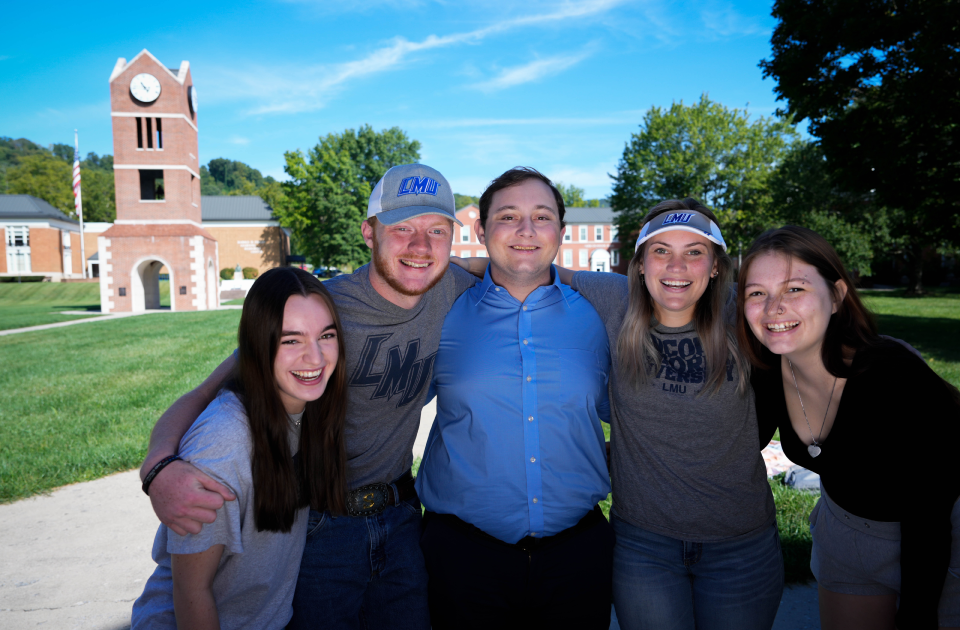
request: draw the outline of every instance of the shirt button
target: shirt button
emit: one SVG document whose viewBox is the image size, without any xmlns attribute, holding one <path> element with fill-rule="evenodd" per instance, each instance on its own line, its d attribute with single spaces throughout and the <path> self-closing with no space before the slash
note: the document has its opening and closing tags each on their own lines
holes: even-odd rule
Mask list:
<svg viewBox="0 0 960 630">
<path fill-rule="evenodd" d="M 534 497 L 532 501 L 534 504 L 538 503 L 538 499 Z"/>
<path fill-rule="evenodd" d="M 500 290 L 500 288 L 499 287 L 495 287 L 495 291 L 499 292 Z"/>
<path fill-rule="evenodd" d="M 528 419 L 529 422 L 533 422 L 534 418 L 533 416 L 529 416 Z"/>
<path fill-rule="evenodd" d="M 531 457 L 530 460 L 531 463 L 533 463 L 537 460 L 536 459 L 535 457 Z"/>
<path fill-rule="evenodd" d="M 524 305 L 522 308 L 523 311 L 527 311 L 527 306 Z"/>
<path fill-rule="evenodd" d="M 531 536 L 535 537 L 537 536 L 537 532 L 531 532 Z"/>
<path fill-rule="evenodd" d="M 529 382 L 533 379 L 531 378 L 533 377 L 529 376 L 525 379 Z"/>
</svg>

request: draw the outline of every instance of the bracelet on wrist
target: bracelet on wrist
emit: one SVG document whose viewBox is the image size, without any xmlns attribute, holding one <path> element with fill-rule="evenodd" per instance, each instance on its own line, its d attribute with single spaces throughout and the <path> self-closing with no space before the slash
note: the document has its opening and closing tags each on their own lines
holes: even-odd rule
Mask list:
<svg viewBox="0 0 960 630">
<path fill-rule="evenodd" d="M 149 496 L 149 488 L 152 482 L 159 473 L 168 465 L 173 462 L 181 459 L 179 455 L 173 455 L 166 457 L 156 464 L 150 471 L 145 478 L 142 484 L 142 491 Z"/>
</svg>

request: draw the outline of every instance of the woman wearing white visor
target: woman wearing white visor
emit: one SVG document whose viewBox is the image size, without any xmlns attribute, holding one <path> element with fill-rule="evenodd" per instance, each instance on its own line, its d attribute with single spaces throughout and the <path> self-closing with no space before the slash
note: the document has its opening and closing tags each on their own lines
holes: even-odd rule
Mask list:
<svg viewBox="0 0 960 630">
<path fill-rule="evenodd" d="M 614 560 L 614 599 L 618 620 L 623 628 L 690 629 L 768 629 L 773 625 L 783 588 L 783 566 L 773 500 L 760 453 L 759 435 L 748 362 L 738 350 L 732 325 L 735 309 L 730 283 L 733 266 L 714 214 L 693 199 L 662 201 L 646 215 L 627 274 L 563 271 L 566 280 L 592 303 L 605 323 L 610 342 L 614 372 L 611 376 L 611 470 L 613 494 L 611 517 L 617 537 Z"/>
</svg>

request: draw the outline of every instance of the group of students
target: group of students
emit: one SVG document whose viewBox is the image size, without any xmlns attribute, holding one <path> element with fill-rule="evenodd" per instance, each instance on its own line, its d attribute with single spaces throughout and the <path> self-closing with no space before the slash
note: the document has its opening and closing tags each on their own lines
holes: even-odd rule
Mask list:
<svg viewBox="0 0 960 630">
<path fill-rule="evenodd" d="M 834 248 L 813 230 L 791 226 L 764 232 L 745 253 L 737 278 L 716 216 L 693 198 L 659 203 L 643 219 L 627 275 L 552 269 L 558 280 L 585 296 L 600 317 L 609 342 L 611 524 L 615 533 L 611 594 L 621 628 L 771 628 L 783 593 L 783 564 L 773 499 L 760 453 L 778 428 L 786 456 L 821 476 L 821 496 L 810 517 L 813 546 L 811 565 L 818 587 L 823 628 L 960 628 L 960 479 L 948 458 L 929 455 L 933 444 L 954 444 L 960 435 L 960 393 L 934 373 L 908 344 L 880 335 Z M 339 318 L 357 320 L 357 299 L 295 268 L 276 268 L 260 276 L 244 301 L 236 353 L 213 376 L 209 404 L 187 431 L 175 431 L 176 456 L 152 449 L 145 466 L 144 488 L 156 505 L 174 490 L 173 473 L 159 473 L 178 459 L 186 460 L 229 488 L 218 492 L 231 500 L 190 527 L 162 513 L 153 553 L 158 566 L 133 608 L 133 628 L 399 627 L 371 609 L 343 624 L 299 611 L 312 608 L 306 574 L 333 603 L 352 607 L 349 591 L 329 576 L 352 571 L 343 564 L 322 575 L 300 566 L 340 555 L 340 548 L 309 548 L 308 535 L 332 515 L 365 516 L 374 504 L 406 505 L 405 519 L 419 526 L 418 504 L 402 471 L 409 466 L 409 441 L 392 439 L 407 451 L 391 471 L 359 472 L 351 443 L 364 428 L 350 417 L 361 416 L 348 390 L 358 380 L 371 338 L 346 361 L 353 329 Z M 392 230 L 416 232 L 424 211 L 455 222 L 449 210 L 394 200 L 384 209 L 384 190 L 399 174 L 389 172 L 374 191 L 363 235 L 373 250 L 373 262 L 352 274 L 383 295 L 386 284 L 408 299 L 443 289 L 436 305 L 391 300 L 396 307 L 447 309 L 470 284 L 455 267 L 446 268 L 452 232 L 437 233 L 432 284 L 410 291 L 390 257 L 407 247 Z M 452 260 L 482 277 L 485 260 Z M 370 475 L 387 475 L 390 484 L 363 484 Z M 400 602 L 383 598 L 380 607 L 405 610 Z"/>
</svg>

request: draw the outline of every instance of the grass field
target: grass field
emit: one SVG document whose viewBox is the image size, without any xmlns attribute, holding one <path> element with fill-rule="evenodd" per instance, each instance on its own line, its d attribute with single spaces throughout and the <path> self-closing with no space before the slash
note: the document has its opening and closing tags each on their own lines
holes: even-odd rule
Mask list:
<svg viewBox="0 0 960 630">
<path fill-rule="evenodd" d="M 60 283 L 32 282 L 30 283 L 0 283 L 0 330 L 5 330 L 40 325 L 85 318 L 85 315 L 65 315 L 60 311 L 90 311 L 90 316 L 100 315 L 100 306 L 99 283 Z M 160 281 L 160 298 L 161 306 L 169 307 L 170 301 L 168 281 Z"/>
</svg>

